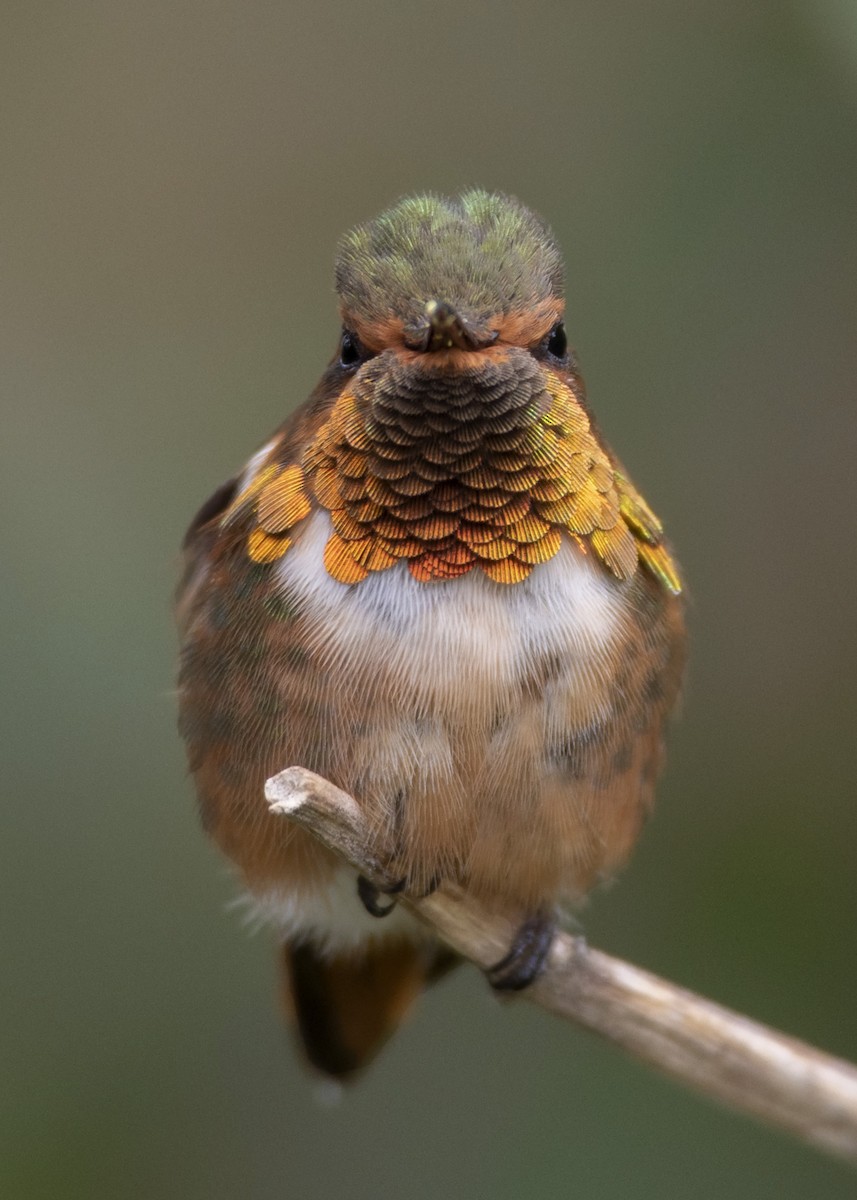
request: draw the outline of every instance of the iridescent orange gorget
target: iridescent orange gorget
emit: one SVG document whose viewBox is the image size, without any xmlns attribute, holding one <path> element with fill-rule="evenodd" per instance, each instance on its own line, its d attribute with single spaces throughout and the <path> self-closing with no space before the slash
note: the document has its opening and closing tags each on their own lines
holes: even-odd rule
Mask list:
<svg viewBox="0 0 857 1200">
<path fill-rule="evenodd" d="M 272 563 L 287 552 L 297 526 L 310 513 L 312 500 L 330 512 L 333 529 L 325 553 L 326 570 L 339 582 L 353 584 L 404 559 L 416 580 L 451 580 L 477 567 L 498 584 L 516 584 L 557 553 L 563 531 L 575 538 L 582 552 L 593 552 L 619 580 L 631 577 L 640 562 L 674 593 L 681 590 L 677 570 L 662 540 L 662 526 L 648 505 L 600 447 L 584 405 L 555 371 L 532 360 L 524 350 L 499 344 L 480 351 L 478 365 L 451 370 L 444 361 L 416 376 L 394 360 L 371 363 L 342 395 L 299 463 L 264 462 L 226 515 L 226 522 L 252 505 L 256 521 L 247 541 L 248 555 L 257 563 Z"/>
</svg>

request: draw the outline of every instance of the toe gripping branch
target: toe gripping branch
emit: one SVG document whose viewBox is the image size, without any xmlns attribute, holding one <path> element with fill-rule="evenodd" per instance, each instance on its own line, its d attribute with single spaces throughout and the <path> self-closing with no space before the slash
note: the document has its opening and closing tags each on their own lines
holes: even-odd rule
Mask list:
<svg viewBox="0 0 857 1200">
<path fill-rule="evenodd" d="M 378 918 L 388 916 L 396 906 L 398 897 L 405 892 L 411 892 L 407 875 L 388 885 L 378 886 L 361 874 L 357 879 L 357 889 L 358 897 L 369 914 Z M 427 889 L 415 895 L 414 899 L 423 899 L 436 891 L 441 881 L 439 876 L 433 876 Z M 381 903 L 382 896 L 390 898 L 388 903 Z"/>
<path fill-rule="evenodd" d="M 491 986 L 497 991 L 519 991 L 529 986 L 541 972 L 556 931 L 556 922 L 553 915 L 537 914 L 527 920 L 519 927 L 508 953 L 497 963 L 485 972 Z M 407 877 L 400 878 L 391 884 L 383 886 L 374 883 L 362 874 L 357 877 L 357 891 L 359 899 L 368 913 L 377 918 L 387 917 L 396 907 L 399 896 L 409 890 Z M 439 887 L 439 880 L 433 879 L 428 889 L 419 898 L 429 895 Z"/>
<path fill-rule="evenodd" d="M 383 887 L 378 886 L 361 874 L 357 879 L 357 889 L 358 897 L 369 914 L 377 918 L 382 918 L 388 916 L 396 906 L 398 896 L 405 890 L 407 879 L 403 878 L 390 885 Z M 381 902 L 382 896 L 390 898 L 386 904 Z"/>
<path fill-rule="evenodd" d="M 553 915 L 538 914 L 524 922 L 518 930 L 508 953 L 497 963 L 485 972 L 491 986 L 497 991 L 519 991 L 529 986 L 538 976 L 543 968 L 556 931 L 556 922 Z"/>
</svg>

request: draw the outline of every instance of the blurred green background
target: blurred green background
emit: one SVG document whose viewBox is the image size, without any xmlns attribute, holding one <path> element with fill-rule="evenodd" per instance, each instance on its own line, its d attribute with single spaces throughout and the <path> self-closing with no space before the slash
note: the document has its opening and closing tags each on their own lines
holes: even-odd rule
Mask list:
<svg viewBox="0 0 857 1200">
<path fill-rule="evenodd" d="M 467 3 L 275 3 L 271 0 L 10 2 L 3 5 L 2 94 L 2 691 L 3 718 L 1 1195 L 18 1198 L 445 1197 L 854 1197 L 854 1175 L 779 1136 L 718 1110 L 527 1006 L 499 1006 L 473 971 L 461 971 L 433 993 L 363 1082 L 330 1107 L 300 1070 L 277 1017 L 272 945 L 243 931 L 227 871 L 199 833 L 174 722 L 171 598 L 179 539 L 193 511 L 309 391 L 336 342 L 330 266 L 338 234 L 406 192 L 478 184 L 515 193 L 551 221 L 568 257 L 569 325 L 601 423 L 671 532 L 692 588 L 693 655 L 683 717 L 675 728 L 657 816 L 624 878 L 590 904 L 584 923 L 592 942 L 833 1051 L 857 1059 L 857 758 L 855 517 L 857 268 L 857 6 L 852 0 Z"/>
</svg>

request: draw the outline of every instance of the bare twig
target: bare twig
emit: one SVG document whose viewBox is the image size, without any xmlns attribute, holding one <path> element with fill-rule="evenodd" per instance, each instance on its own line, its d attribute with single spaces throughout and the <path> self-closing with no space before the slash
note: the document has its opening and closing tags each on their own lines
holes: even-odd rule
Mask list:
<svg viewBox="0 0 857 1200">
<path fill-rule="evenodd" d="M 583 938 L 557 933 L 542 975 L 520 995 L 556 1014 L 597 1033 L 675 1079 L 735 1109 L 751 1114 L 857 1166 L 857 1067 L 776 1032 L 627 963 L 588 947 Z M 374 882 L 385 883 L 384 866 L 373 858 L 359 804 L 328 781 L 295 766 L 269 780 L 265 792 L 272 810 L 300 824 Z M 445 886 L 426 898 L 403 900 L 445 943 L 485 970 L 506 954 L 516 929 L 507 919 L 488 912 L 459 889 Z"/>
</svg>

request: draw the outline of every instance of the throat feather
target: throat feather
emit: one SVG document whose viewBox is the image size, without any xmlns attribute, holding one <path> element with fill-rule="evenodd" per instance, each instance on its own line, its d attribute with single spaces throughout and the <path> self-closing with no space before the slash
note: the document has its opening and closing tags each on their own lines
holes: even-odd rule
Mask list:
<svg viewBox="0 0 857 1200">
<path fill-rule="evenodd" d="M 565 533 L 600 558 L 618 580 L 631 578 L 638 566 L 638 535 L 624 517 L 620 481 L 573 389 L 525 351 L 510 350 L 497 356 L 480 355 L 478 365 L 468 370 L 415 365 L 405 356 L 384 353 L 362 370 L 338 398 L 328 418 L 298 464 L 290 464 L 263 487 L 255 503 L 257 527 L 251 535 L 250 554 L 256 561 L 271 562 L 289 547 L 293 525 L 307 514 L 313 502 L 329 511 L 333 528 L 325 553 L 325 568 L 335 580 L 352 585 L 403 560 L 417 581 L 453 580 L 477 568 L 498 584 L 511 585 L 525 580 L 537 565 L 556 556 Z M 652 549 L 659 548 L 660 526 L 649 540 Z"/>
</svg>

